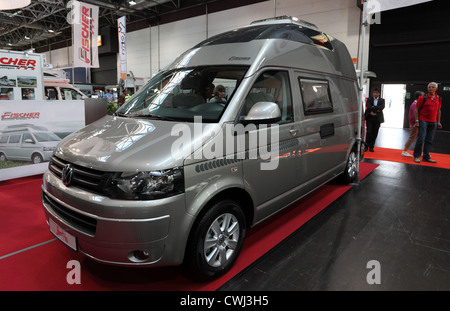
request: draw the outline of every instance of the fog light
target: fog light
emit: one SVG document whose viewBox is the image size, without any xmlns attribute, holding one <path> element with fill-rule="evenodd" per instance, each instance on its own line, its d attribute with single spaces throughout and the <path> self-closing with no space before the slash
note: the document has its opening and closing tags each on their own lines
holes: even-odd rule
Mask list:
<svg viewBox="0 0 450 311">
<path fill-rule="evenodd" d="M 132 256 L 129 257 L 131 257 L 130 260 L 135 261 L 143 261 L 147 260 L 150 256 L 150 253 L 144 250 L 137 250 L 132 252 Z"/>
</svg>

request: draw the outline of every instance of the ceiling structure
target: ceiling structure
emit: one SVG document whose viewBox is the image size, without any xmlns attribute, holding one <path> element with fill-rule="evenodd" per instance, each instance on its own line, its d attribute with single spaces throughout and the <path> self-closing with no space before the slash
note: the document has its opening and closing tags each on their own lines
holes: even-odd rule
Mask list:
<svg viewBox="0 0 450 311">
<path fill-rule="evenodd" d="M 31 0 L 30 5 L 21 9 L 0 11 L 0 49 L 21 51 L 33 49 L 37 52 L 47 51 L 71 45 L 72 35 L 72 29 L 68 19 L 71 9 L 71 1 L 65 0 Z M 269 0 L 133 0 L 83 0 L 82 2 L 99 6 L 99 29 L 106 27 L 117 27 L 117 17 L 127 16 L 127 31 L 140 29 L 155 25 L 222 10 Z"/>
</svg>

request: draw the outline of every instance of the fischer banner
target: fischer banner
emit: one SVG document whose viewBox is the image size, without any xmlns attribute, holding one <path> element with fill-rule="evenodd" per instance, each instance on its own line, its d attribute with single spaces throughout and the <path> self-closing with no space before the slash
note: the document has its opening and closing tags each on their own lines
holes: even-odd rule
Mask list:
<svg viewBox="0 0 450 311">
<path fill-rule="evenodd" d="M 124 16 L 117 20 L 118 24 L 118 38 L 119 46 L 120 68 L 120 79 L 126 81 L 127 77 L 126 74 L 127 70 L 126 39 L 126 17 Z"/>
<path fill-rule="evenodd" d="M 42 66 L 43 60 L 41 54 L 17 51 L 0 50 L 0 99 L 1 103 L 5 103 L 2 101 L 23 100 L 40 100 L 44 99 L 44 91 L 43 70 Z"/>
<path fill-rule="evenodd" d="M 97 6 L 77 1 L 71 1 L 71 9 L 70 22 L 72 23 L 73 37 L 73 54 L 74 60 L 73 67 L 99 68 L 98 51 L 98 16 L 99 10 Z"/>
</svg>

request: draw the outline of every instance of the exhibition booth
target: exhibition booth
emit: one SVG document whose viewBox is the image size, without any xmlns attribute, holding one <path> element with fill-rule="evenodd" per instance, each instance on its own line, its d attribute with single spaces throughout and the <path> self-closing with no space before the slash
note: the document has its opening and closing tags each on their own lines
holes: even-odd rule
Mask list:
<svg viewBox="0 0 450 311">
<path fill-rule="evenodd" d="M 47 168 L 49 160 L 56 146 L 61 139 L 107 114 L 107 106 L 106 99 L 93 99 L 80 96 L 71 89 L 64 89 L 63 100 L 50 94 L 54 88 L 45 86 L 41 54 L 0 50 L 0 181 L 43 173 Z"/>
</svg>

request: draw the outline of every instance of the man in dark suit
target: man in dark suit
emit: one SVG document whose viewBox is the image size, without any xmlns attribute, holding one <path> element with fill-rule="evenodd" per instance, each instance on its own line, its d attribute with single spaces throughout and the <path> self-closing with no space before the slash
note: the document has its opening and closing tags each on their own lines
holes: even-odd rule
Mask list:
<svg viewBox="0 0 450 311">
<path fill-rule="evenodd" d="M 365 117 L 367 128 L 366 136 L 366 140 L 367 148 L 372 152 L 374 151 L 374 147 L 375 143 L 378 133 L 380 125 L 384 122 L 384 117 L 383 110 L 385 107 L 385 100 L 382 98 L 380 98 L 380 91 L 376 87 L 373 91 L 373 96 L 368 99 L 366 103 Z"/>
</svg>

